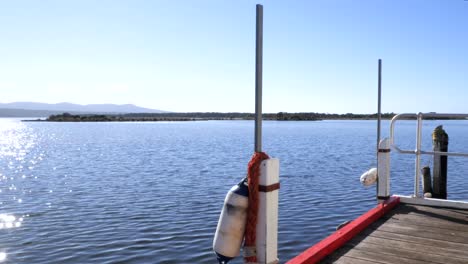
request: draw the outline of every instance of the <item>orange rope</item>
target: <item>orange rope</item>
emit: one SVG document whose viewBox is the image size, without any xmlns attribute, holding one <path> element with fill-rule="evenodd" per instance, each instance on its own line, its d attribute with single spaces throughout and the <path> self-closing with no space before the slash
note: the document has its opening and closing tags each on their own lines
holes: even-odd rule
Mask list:
<svg viewBox="0 0 468 264">
<path fill-rule="evenodd" d="M 262 152 L 256 152 L 252 157 L 248 165 L 248 178 L 249 200 L 248 212 L 245 236 L 244 248 L 248 247 L 253 248 L 255 253 L 256 243 L 256 231 L 258 211 L 259 201 L 259 187 L 260 165 L 263 160 L 269 159 L 269 157 L 266 153 Z M 257 261 L 256 254 L 253 254 L 253 256 L 249 255 L 244 256 L 245 262 L 256 263 Z"/>
</svg>

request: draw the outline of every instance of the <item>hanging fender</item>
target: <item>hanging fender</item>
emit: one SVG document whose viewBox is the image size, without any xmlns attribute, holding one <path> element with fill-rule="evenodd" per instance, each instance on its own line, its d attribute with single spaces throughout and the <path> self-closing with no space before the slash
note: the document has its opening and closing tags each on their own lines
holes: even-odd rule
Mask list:
<svg viewBox="0 0 468 264">
<path fill-rule="evenodd" d="M 361 175 L 360 180 L 361 184 L 365 186 L 369 186 L 377 182 L 378 174 L 377 168 L 371 168 L 371 169 L 367 171 Z"/>
<path fill-rule="evenodd" d="M 249 192 L 246 178 L 239 183 L 231 188 L 227 194 L 224 203 L 218 223 L 213 242 L 213 248 L 217 256 L 219 263 L 225 264 L 226 263 L 240 254 L 240 250 L 244 237 L 248 211 L 248 198 Z"/>
</svg>

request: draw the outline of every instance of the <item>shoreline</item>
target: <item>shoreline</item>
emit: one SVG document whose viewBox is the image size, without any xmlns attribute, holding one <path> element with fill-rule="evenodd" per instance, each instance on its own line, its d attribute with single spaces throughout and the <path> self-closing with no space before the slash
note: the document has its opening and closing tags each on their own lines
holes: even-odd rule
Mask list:
<svg viewBox="0 0 468 264">
<path fill-rule="evenodd" d="M 32 119 L 20 120 L 23 122 L 169 122 L 192 121 L 207 121 L 254 120 L 254 114 L 248 113 L 218 113 L 213 112 L 209 113 L 166 113 L 150 114 L 146 113 L 138 114 L 96 114 L 74 115 L 69 113 L 65 113 L 57 115 L 52 115 L 44 119 Z M 335 120 L 377 120 L 377 114 L 334 114 L 312 113 L 289 113 L 282 112 L 275 114 L 265 113 L 262 117 L 264 121 L 312 121 Z M 382 120 L 391 120 L 396 113 L 387 113 L 382 115 Z M 467 120 L 462 118 L 455 119 L 436 119 L 439 120 Z M 408 120 L 416 120 L 413 118 L 408 118 Z"/>
</svg>

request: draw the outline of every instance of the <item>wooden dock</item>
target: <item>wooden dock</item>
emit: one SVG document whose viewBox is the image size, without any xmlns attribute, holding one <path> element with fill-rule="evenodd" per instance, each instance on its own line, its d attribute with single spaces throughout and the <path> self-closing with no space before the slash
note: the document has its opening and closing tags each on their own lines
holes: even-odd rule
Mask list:
<svg viewBox="0 0 468 264">
<path fill-rule="evenodd" d="M 423 264 L 432 263 L 468 263 L 468 210 L 463 210 L 403 204 L 399 205 L 372 224 L 319 263 L 353 263 L 357 264 L 378 263 L 419 263 Z"/>
</svg>

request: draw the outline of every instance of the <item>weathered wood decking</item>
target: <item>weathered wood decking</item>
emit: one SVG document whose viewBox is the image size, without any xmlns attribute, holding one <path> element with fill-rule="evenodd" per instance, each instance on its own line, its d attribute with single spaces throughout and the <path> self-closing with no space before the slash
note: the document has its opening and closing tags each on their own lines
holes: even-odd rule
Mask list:
<svg viewBox="0 0 468 264">
<path fill-rule="evenodd" d="M 468 263 L 468 211 L 452 209 L 401 204 L 381 218 L 328 257 L 321 261 L 321 263 L 351 263 L 355 264 L 378 263 L 419 263 L 423 264 L 432 263 Z"/>
</svg>

